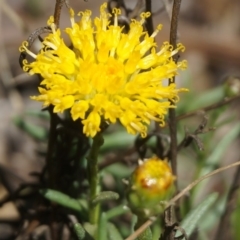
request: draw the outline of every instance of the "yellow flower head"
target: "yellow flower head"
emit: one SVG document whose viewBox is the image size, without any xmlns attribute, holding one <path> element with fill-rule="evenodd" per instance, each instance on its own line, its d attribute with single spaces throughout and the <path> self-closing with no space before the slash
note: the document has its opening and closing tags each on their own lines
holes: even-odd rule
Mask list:
<svg viewBox="0 0 240 240">
<path fill-rule="evenodd" d="M 39 88 L 40 95 L 31 98 L 42 102 L 44 106 L 53 105 L 55 114 L 70 109 L 73 120 L 81 119 L 84 126 L 83 131 L 87 136 L 94 137 L 100 129 L 101 122 L 114 123 L 119 120 L 129 133 L 134 134 L 140 133 L 142 137 L 146 137 L 147 127 L 151 120 L 159 121 L 160 125 L 164 125 L 164 118 L 170 105 L 169 100 L 176 102 L 180 91 L 185 91 L 185 89 L 176 89 L 175 83 L 167 87 L 164 81 L 175 76 L 179 69 L 186 69 L 186 61 L 174 63 L 172 56 L 184 48 L 180 43 L 175 50 L 168 42 L 164 42 L 160 50 L 156 50 L 156 45 L 154 38 L 160 30 L 161 26 L 150 36 L 143 30 L 143 23 L 150 13 L 142 13 L 140 21 L 132 20 L 128 34 L 123 33 L 123 27 L 118 26 L 119 9 L 113 9 L 114 21 L 113 25 L 109 24 L 111 15 L 106 11 L 107 4 L 105 2 L 100 8 L 100 18 L 96 17 L 92 22 L 90 9 L 79 13 L 80 21 L 75 22 L 74 11 L 70 8 L 71 27 L 64 29 L 71 41 L 70 48 L 66 45 L 61 35 L 61 30 L 56 28 L 51 16 L 48 23 L 53 32 L 44 38 L 40 52 L 36 55 L 29 50 L 25 41 L 20 48 L 21 52 L 26 52 L 36 60 L 30 63 L 25 60 L 23 70 L 32 74 L 40 74 L 43 79 Z"/>
<path fill-rule="evenodd" d="M 160 203 L 160 201 L 166 201 L 173 189 L 175 177 L 172 173 L 172 171 L 166 160 L 161 160 L 156 157 L 151 157 L 153 158 L 146 159 L 142 162 L 140 164 L 131 175 L 130 183 L 129 184 L 128 199 L 132 210 L 139 211 L 142 209 L 147 209 L 150 211 L 151 208 L 154 208 L 156 211 L 156 205 Z"/>
</svg>

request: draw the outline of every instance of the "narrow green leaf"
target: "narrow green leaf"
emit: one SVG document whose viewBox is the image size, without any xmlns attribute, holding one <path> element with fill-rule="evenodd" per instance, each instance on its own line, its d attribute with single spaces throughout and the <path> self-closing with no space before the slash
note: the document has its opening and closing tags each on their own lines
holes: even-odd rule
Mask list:
<svg viewBox="0 0 240 240">
<path fill-rule="evenodd" d="M 110 223 L 108 223 L 107 226 L 108 236 L 108 240 L 123 240 L 123 239 L 120 233 L 119 232 L 119 231 L 114 224 Z"/>
<path fill-rule="evenodd" d="M 236 124 L 238 125 L 233 126 L 231 130 L 218 142 L 216 144 L 210 156 L 207 158 L 206 163 L 208 163 L 208 165 L 212 165 L 209 167 L 212 169 L 206 168 L 203 170 L 201 175 L 203 175 L 209 172 L 209 170 L 213 170 L 214 169 L 210 167 L 219 163 L 219 161 L 229 145 L 230 145 L 233 140 L 239 135 L 240 131 L 240 124 Z"/>
<path fill-rule="evenodd" d="M 207 212 L 204 217 L 204 221 L 202 222 L 201 223 L 201 231 L 206 233 L 210 231 L 214 228 L 214 227 L 221 217 L 225 209 L 226 205 L 227 197 L 227 193 L 221 194 L 221 197 L 218 198 L 217 203 L 212 206 Z"/>
<path fill-rule="evenodd" d="M 101 215 L 99 223 L 98 232 L 98 240 L 107 240 L 107 221 L 106 214 L 103 212 Z"/>
<path fill-rule="evenodd" d="M 109 149 L 120 149 L 128 147 L 133 145 L 134 139 L 137 138 L 133 135 L 129 134 L 128 135 L 126 131 L 120 131 L 118 132 L 114 132 L 114 134 L 110 134 L 104 135 L 104 144 L 101 148 L 101 152 L 105 151 Z"/>
<path fill-rule="evenodd" d="M 39 192 L 47 199 L 54 202 L 59 204 L 60 205 L 68 208 L 79 212 L 82 210 L 82 206 L 81 206 L 79 201 L 75 199 L 74 199 L 67 195 L 61 192 L 55 190 L 49 189 L 41 189 Z"/>
<path fill-rule="evenodd" d="M 137 240 L 152 240 L 153 239 L 152 232 L 149 226 L 148 228 L 146 228 L 144 232 L 140 234 L 137 238 Z"/>
<path fill-rule="evenodd" d="M 111 209 L 106 212 L 106 217 L 108 220 L 115 217 L 123 214 L 130 211 L 129 207 L 128 207 L 125 205 L 120 205 Z"/>
<path fill-rule="evenodd" d="M 75 232 L 77 236 L 78 240 L 94 240 L 94 239 L 84 228 L 80 223 L 75 223 L 73 226 Z"/>
<path fill-rule="evenodd" d="M 234 210 L 231 215 L 230 221 L 230 225 L 232 229 L 234 239 L 240 239 L 240 230 L 239 226 L 240 218 L 240 207 L 239 209 L 240 203 L 240 189 L 238 189 L 238 194 L 236 194 L 236 198 L 235 202 L 236 200 L 235 206 L 236 206 Z"/>
<path fill-rule="evenodd" d="M 131 235 L 134 231 L 135 225 L 137 224 L 138 218 L 135 214 L 133 215 L 132 215 L 130 228 L 131 230 Z"/>
<path fill-rule="evenodd" d="M 152 231 L 149 225 L 136 239 L 137 240 L 152 240 L 153 238 Z M 142 226 L 142 224 L 144 224 L 146 220 L 145 216 L 144 218 L 142 218 L 139 216 L 137 216 L 138 220 L 137 218 L 137 222 L 134 228 L 135 230 Z"/>
<path fill-rule="evenodd" d="M 109 191 L 102 191 L 104 192 L 100 192 L 92 201 L 93 204 L 97 204 L 103 202 L 107 200 L 117 200 L 119 198 L 119 194 L 115 192 Z"/>
<path fill-rule="evenodd" d="M 116 163 L 114 164 L 113 164 L 105 168 L 104 171 L 106 171 L 106 172 L 111 174 L 116 177 L 121 179 L 123 178 L 130 177 L 128 176 L 132 173 L 133 169 L 128 166 L 125 165 L 120 163 Z"/>
<path fill-rule="evenodd" d="M 218 142 L 216 144 L 214 147 L 212 152 L 205 162 L 205 165 L 201 170 L 199 174 L 199 176 L 202 176 L 214 170 L 221 160 L 223 155 L 227 150 L 228 146 L 236 139 L 240 132 L 240 124 L 235 124 L 237 125 L 233 126 L 231 130 Z M 207 179 L 202 182 L 198 184 L 194 191 L 194 199 L 198 199 L 198 198 L 202 191 L 203 190 L 205 189 L 208 183 L 209 179 Z"/>
<path fill-rule="evenodd" d="M 73 227 L 78 239 L 81 240 L 83 240 L 85 238 L 86 234 L 85 230 L 84 229 L 80 223 L 75 223 L 73 226 Z"/>
<path fill-rule="evenodd" d="M 195 93 L 193 97 L 192 95 L 190 99 L 192 99 L 194 96 L 194 101 L 188 101 L 187 108 L 186 110 L 188 111 L 196 109 L 210 105 L 223 99 L 224 97 L 224 93 L 223 88 L 224 87 L 220 86 L 204 92 L 204 94 L 200 94 L 200 95 Z M 197 94 L 197 98 L 196 96 Z M 190 97 L 189 95 L 188 97 Z"/>
<path fill-rule="evenodd" d="M 17 117 L 13 120 L 16 126 L 17 126 L 24 131 L 29 134 L 29 135 L 37 140 L 41 140 L 45 139 L 47 135 L 47 130 L 42 127 L 38 126 L 28 123 L 23 119 L 19 117 Z"/>
<path fill-rule="evenodd" d="M 85 222 L 83 228 L 84 226 L 84 228 L 86 231 L 86 236 L 87 236 L 86 240 L 90 240 L 95 239 L 101 240 L 97 238 L 96 239 L 97 225 L 90 224 L 89 222 Z"/>
<path fill-rule="evenodd" d="M 211 206 L 215 201 L 217 199 L 218 195 L 217 193 L 212 193 L 202 202 L 194 209 L 187 215 L 180 225 L 185 231 L 188 237 L 191 235 L 197 226 L 197 225 L 203 216 L 204 215 L 205 215 Z M 179 237 L 181 234 L 181 232 L 177 230 L 176 237 Z"/>
<path fill-rule="evenodd" d="M 153 239 L 151 240 L 159 240 L 159 239 L 161 235 L 162 229 L 161 225 L 162 227 L 161 220 L 163 219 L 158 218 L 154 224 L 153 223 L 152 229 Z"/>
<path fill-rule="evenodd" d="M 26 115 L 42 119 L 46 120 L 50 120 L 50 115 L 48 111 L 42 111 L 28 110 L 27 112 L 26 110 Z"/>
</svg>

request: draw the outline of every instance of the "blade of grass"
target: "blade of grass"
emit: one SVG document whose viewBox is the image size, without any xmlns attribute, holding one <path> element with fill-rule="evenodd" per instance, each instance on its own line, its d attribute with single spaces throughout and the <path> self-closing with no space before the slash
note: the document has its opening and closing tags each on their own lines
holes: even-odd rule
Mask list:
<svg viewBox="0 0 240 240">
<path fill-rule="evenodd" d="M 202 202 L 194 209 L 187 215 L 180 225 L 185 231 L 188 237 L 190 237 L 190 236 L 196 228 L 201 219 L 207 212 L 211 206 L 216 200 L 218 196 L 218 194 L 216 193 L 212 193 Z M 181 232 L 177 230 L 176 237 L 179 237 L 181 234 Z"/>
</svg>

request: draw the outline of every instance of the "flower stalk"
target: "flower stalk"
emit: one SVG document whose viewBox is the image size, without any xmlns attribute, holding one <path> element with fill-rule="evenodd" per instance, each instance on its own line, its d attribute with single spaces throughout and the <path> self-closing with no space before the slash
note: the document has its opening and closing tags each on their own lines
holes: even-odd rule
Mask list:
<svg viewBox="0 0 240 240">
<path fill-rule="evenodd" d="M 177 176 L 178 178 L 177 169 L 177 129 L 176 112 L 174 108 L 169 108 L 169 120 L 170 140 L 171 138 L 170 147 L 170 160 L 172 167 L 173 173 L 176 177 L 175 185 L 176 193 L 178 192 L 178 185 Z M 181 0 L 174 0 L 173 2 L 172 15 L 171 21 L 170 36 L 170 43 L 173 47 L 173 49 L 176 49 L 177 45 L 177 37 L 178 31 L 177 33 L 178 25 L 178 20 L 180 9 L 181 4 Z M 180 210 L 178 206 L 178 204 L 177 203 L 175 209 L 177 219 L 180 219 Z M 169 87 L 171 84 L 175 84 L 175 75 L 174 77 L 169 79 Z M 173 61 L 177 64 L 179 56 L 178 55 L 174 55 L 173 57 Z M 173 107 L 175 104 L 170 98 L 169 101 Z M 174 217 L 172 215 L 171 217 L 171 221 L 175 221 Z M 168 239 L 172 238 L 171 237 L 171 232 L 167 238 Z M 170 215 L 172 214 L 169 211 Z"/>
<path fill-rule="evenodd" d="M 56 166 L 54 160 L 55 162 L 53 155 L 56 142 L 57 134 L 57 126 L 58 122 L 57 115 L 53 113 L 53 107 L 51 106 L 49 107 L 50 119 L 50 128 L 49 133 L 48 148 L 46 158 L 46 162 L 48 177 L 48 187 L 54 189 L 56 189 Z"/>
<path fill-rule="evenodd" d="M 153 236 L 150 226 L 146 228 L 137 238 L 137 240 L 152 240 L 153 238 Z M 144 219 L 138 218 L 137 225 L 136 223 L 135 229 L 137 229 L 143 225 L 146 221 L 146 220 L 147 219 L 143 218 Z"/>
<path fill-rule="evenodd" d="M 97 224 L 99 219 L 100 208 L 100 204 L 98 203 L 93 203 L 93 199 L 100 193 L 99 176 L 98 163 L 98 156 L 100 148 L 103 145 L 104 141 L 102 134 L 99 131 L 93 139 L 93 141 L 89 154 L 87 158 L 88 162 L 87 163 L 88 172 L 88 176 L 90 188 L 90 196 L 89 216 L 89 220 L 91 224 Z"/>
</svg>

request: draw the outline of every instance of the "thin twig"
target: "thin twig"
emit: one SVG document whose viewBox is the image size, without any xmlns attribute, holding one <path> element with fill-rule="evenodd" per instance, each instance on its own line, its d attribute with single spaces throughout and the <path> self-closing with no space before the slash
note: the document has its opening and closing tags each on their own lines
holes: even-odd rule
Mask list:
<svg viewBox="0 0 240 240">
<path fill-rule="evenodd" d="M 177 139 L 176 120 L 176 116 L 175 109 L 170 107 L 169 112 L 169 125 L 171 142 L 170 147 L 171 150 L 170 155 L 170 160 L 172 164 L 173 173 L 176 177 L 177 175 Z M 170 43 L 173 47 L 175 50 L 177 43 L 177 35 L 178 17 L 180 9 L 181 0 L 174 0 L 172 12 L 171 26 L 170 33 Z M 174 77 L 173 79 L 169 80 L 169 85 L 176 82 Z M 177 62 L 178 58 L 176 55 L 172 57 L 174 61 Z M 176 182 L 176 188 L 177 186 L 177 180 Z"/>
<path fill-rule="evenodd" d="M 153 22 L 152 15 L 150 17 L 146 19 L 146 28 L 148 32 L 149 36 L 150 35 L 152 34 L 154 30 L 153 26 Z M 153 1 L 149 0 L 144 1 L 146 2 L 146 12 L 151 12 L 152 14 L 152 2 Z"/>
<path fill-rule="evenodd" d="M 169 122 L 170 140 L 171 138 L 170 147 L 170 159 L 173 172 L 177 179 L 177 149 L 177 128 L 176 113 L 174 108 L 170 108 L 169 111 Z M 171 23 L 170 34 L 170 43 L 173 47 L 173 49 L 175 49 L 177 45 L 177 38 L 178 18 L 181 4 L 181 0 L 174 0 L 173 4 L 172 13 Z M 180 211 L 178 207 L 176 209 L 176 217 L 178 220 L 180 213 Z M 175 83 L 175 77 L 171 78 L 168 83 L 170 86 L 170 84 Z M 178 192 L 178 182 L 176 179 L 175 183 L 176 193 Z M 178 55 L 174 55 L 173 58 L 174 62 L 176 63 L 178 59 Z M 173 236 L 174 232 L 173 230 L 169 235 L 167 239 L 172 239 L 172 234 Z M 175 104 L 171 101 L 170 100 L 171 106 Z M 172 222 L 176 220 L 172 217 Z"/>
<path fill-rule="evenodd" d="M 178 121 L 186 118 L 191 117 L 199 113 L 200 112 L 205 112 L 216 109 L 232 102 L 238 99 L 240 99 L 240 95 L 236 95 L 236 96 L 230 98 L 226 98 L 223 100 L 219 102 L 213 104 L 206 107 L 200 108 L 181 115 L 176 117 L 177 122 Z"/>
<path fill-rule="evenodd" d="M 180 13 L 181 0 L 174 0 L 173 4 L 172 13 L 171 23 L 170 34 L 170 43 L 173 47 L 175 49 L 177 45 L 177 35 L 178 23 L 179 11 Z M 173 58 L 176 63 L 178 59 L 178 56 L 176 55 L 174 55 Z"/>
<path fill-rule="evenodd" d="M 172 205 L 174 205 L 179 199 L 185 195 L 194 187 L 199 183 L 204 180 L 226 170 L 240 165 L 240 161 L 238 161 L 234 163 L 227 166 L 222 167 L 215 170 L 199 178 L 190 184 L 178 194 L 169 201 L 165 207 L 165 209 L 166 209 Z M 157 218 L 153 218 L 148 220 L 131 235 L 127 238 L 124 240 L 133 240 L 138 236 L 148 227 L 155 222 Z"/>
<path fill-rule="evenodd" d="M 140 13 L 144 11 L 145 7 L 144 0 L 138 0 L 134 8 L 130 11 L 129 10 L 128 17 L 130 19 L 134 19 L 138 17 Z"/>
<path fill-rule="evenodd" d="M 185 195 L 194 187 L 199 183 L 204 180 L 214 175 L 224 171 L 230 168 L 232 168 L 236 166 L 240 165 L 240 161 L 238 161 L 234 163 L 227 166 L 222 167 L 215 170 L 199 178 L 190 184 L 178 194 L 169 201 L 166 207 L 168 207 L 176 202 L 182 197 Z"/>
<path fill-rule="evenodd" d="M 170 132 L 171 144 L 170 149 L 171 147 L 170 159 L 172 164 L 173 172 L 174 175 L 177 176 L 177 161 L 176 163 L 177 155 L 177 144 L 176 117 L 175 109 L 170 107 L 169 111 L 169 126 Z M 173 6 L 171 23 L 170 36 L 170 43 L 173 47 L 175 50 L 177 43 L 177 35 L 178 17 L 180 8 L 181 0 L 174 0 Z M 169 80 L 169 85 L 173 83 L 175 83 L 175 76 L 173 79 Z M 177 62 L 178 56 L 174 55 L 173 58 L 174 61 Z M 177 186 L 177 181 L 176 184 Z"/>
<path fill-rule="evenodd" d="M 63 4 L 65 1 L 66 0 L 56 0 L 55 8 L 54 13 L 54 22 L 57 28 L 59 27 L 59 26 L 61 11 Z"/>
<path fill-rule="evenodd" d="M 215 130 L 215 128 L 211 128 L 205 129 L 208 122 L 208 120 L 207 116 L 203 116 L 203 120 L 202 121 L 195 131 L 193 133 L 189 133 L 188 129 L 185 126 L 185 136 L 183 140 L 182 140 L 178 146 L 178 153 L 182 148 L 186 148 L 187 147 L 194 141 L 197 145 L 199 149 L 200 150 L 204 150 L 204 146 L 202 142 L 199 138 L 198 136 L 199 134 L 203 134 L 213 130 Z"/>
</svg>

